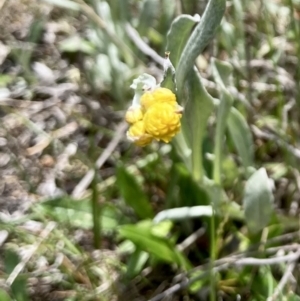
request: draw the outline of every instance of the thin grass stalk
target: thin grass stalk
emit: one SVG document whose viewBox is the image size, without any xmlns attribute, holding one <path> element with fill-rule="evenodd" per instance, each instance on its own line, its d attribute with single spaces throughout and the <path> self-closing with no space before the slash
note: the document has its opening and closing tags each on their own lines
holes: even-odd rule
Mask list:
<svg viewBox="0 0 300 301">
<path fill-rule="evenodd" d="M 100 249 L 102 240 L 101 233 L 101 225 L 100 221 L 101 211 L 101 206 L 98 201 L 99 199 L 99 195 L 97 185 L 97 179 L 96 172 L 95 170 L 95 175 L 92 182 L 92 190 L 91 205 L 92 209 L 93 225 L 94 245 L 95 249 Z"/>
<path fill-rule="evenodd" d="M 295 40 L 299 42 L 297 43 L 296 44 L 296 50 L 298 61 L 298 63 L 296 67 L 296 75 L 295 73 L 296 81 L 297 93 L 296 98 L 298 106 L 300 106 L 300 68 L 299 64 L 300 52 L 300 37 L 299 28 L 297 25 L 296 20 L 294 14 L 294 5 L 292 0 L 288 0 L 288 4 L 290 9 L 291 15 L 291 26 L 295 36 Z"/>
</svg>

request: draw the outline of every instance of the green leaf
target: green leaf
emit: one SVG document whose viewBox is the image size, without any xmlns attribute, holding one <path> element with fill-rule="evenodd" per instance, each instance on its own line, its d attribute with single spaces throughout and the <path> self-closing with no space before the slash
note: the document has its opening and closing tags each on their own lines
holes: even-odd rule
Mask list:
<svg viewBox="0 0 300 301">
<path fill-rule="evenodd" d="M 214 77 L 218 85 L 220 86 L 224 85 L 224 87 L 228 86 L 230 83 L 229 79 L 233 69 L 231 64 L 230 64 L 225 61 L 221 61 L 213 58 L 212 60 L 213 68 L 215 68 L 214 75 Z M 217 73 L 215 72 L 216 70 L 217 72 Z"/>
<path fill-rule="evenodd" d="M 196 71 L 192 70 L 188 77 L 187 88 L 187 101 L 183 118 L 183 120 L 187 120 L 188 125 L 189 125 L 188 129 L 183 129 L 185 136 L 188 137 L 188 132 L 190 132 L 190 143 L 192 150 L 192 172 L 193 178 L 197 181 L 201 180 L 204 174 L 203 165 L 203 149 L 202 151 L 204 137 L 206 133 L 207 126 L 207 122 L 214 108 L 212 97 L 206 91 L 201 82 L 201 77 Z"/>
<path fill-rule="evenodd" d="M 227 68 L 221 63 L 215 59 L 212 59 L 212 69 L 213 75 L 215 80 L 218 85 L 221 92 L 220 102 L 218 106 L 216 131 L 215 136 L 214 157 L 214 161 L 213 178 L 216 185 L 221 185 L 221 174 L 222 156 L 224 152 L 224 145 L 225 133 L 227 121 L 233 101 L 232 97 L 227 90 L 223 81 L 228 79 L 229 75 L 229 68 Z"/>
<path fill-rule="evenodd" d="M 300 301 L 300 296 L 297 295 L 291 292 L 288 296 L 287 299 L 287 301 Z"/>
<path fill-rule="evenodd" d="M 92 229 L 92 222 L 91 205 L 89 199 L 76 200 L 67 196 L 54 199 L 48 200 L 42 203 L 40 207 L 43 213 L 44 214 L 53 218 L 53 220 L 57 221 L 61 223 L 65 223 L 73 227 L 77 227 L 85 229 Z M 119 224 L 120 220 L 120 214 L 116 208 L 108 204 L 104 204 L 101 209 L 101 229 L 104 231 L 110 231 L 114 229 Z"/>
<path fill-rule="evenodd" d="M 159 2 L 156 0 L 146 0 L 144 1 L 143 2 L 143 7 L 141 11 L 139 21 L 138 28 L 138 32 L 139 32 L 141 36 L 147 36 L 148 32 L 151 27 L 153 27 L 153 23 L 159 13 Z"/>
<path fill-rule="evenodd" d="M 230 135 L 239 154 L 241 158 L 243 164 L 245 168 L 249 167 L 254 165 L 254 157 L 253 140 L 251 132 L 249 127 L 243 115 L 235 108 L 231 108 L 231 110 L 228 117 L 227 124 Z"/>
<path fill-rule="evenodd" d="M 3 301 L 12 301 L 12 300 L 8 294 L 2 289 L 0 289 L 0 300 Z"/>
<path fill-rule="evenodd" d="M 71 37 L 64 40 L 60 42 L 59 47 L 59 49 L 63 52 L 80 52 L 91 55 L 96 53 L 96 49 L 94 45 L 90 42 L 86 40 L 85 40 L 79 36 L 76 35 L 76 36 Z"/>
<path fill-rule="evenodd" d="M 126 273 L 129 278 L 132 278 L 138 275 L 142 270 L 145 264 L 149 258 L 149 253 L 142 251 L 141 251 L 138 247 L 130 257 L 129 261 L 127 264 L 128 268 Z"/>
<path fill-rule="evenodd" d="M 151 221 L 143 221 L 135 225 L 124 225 L 119 228 L 119 232 L 121 236 L 132 241 L 137 247 L 153 255 L 157 259 L 165 262 L 178 264 L 186 269 L 190 266 L 186 258 L 177 250 L 175 245 L 169 239 L 159 236 L 155 235 L 152 230 L 152 225 Z"/>
<path fill-rule="evenodd" d="M 166 50 L 170 52 L 170 59 L 175 68 L 178 63 L 182 52 L 193 28 L 200 20 L 199 14 L 193 17 L 189 15 L 181 15 L 174 19 L 171 25 L 170 29 L 167 35 L 167 45 Z"/>
<path fill-rule="evenodd" d="M 181 94 L 183 89 L 186 78 L 188 74 L 192 69 L 195 61 L 198 56 L 211 39 L 213 38 L 218 27 L 219 26 L 225 11 L 226 5 L 226 0 L 210 0 L 207 5 L 204 13 L 199 24 L 196 26 L 186 44 L 179 61 L 176 74 L 176 78 L 179 92 Z"/>
<path fill-rule="evenodd" d="M 243 203 L 245 212 L 245 216 L 248 227 L 251 232 L 257 232 L 261 230 L 268 224 L 270 219 L 273 212 L 273 204 L 274 198 L 271 189 L 270 181 L 266 172 L 265 168 L 260 168 L 250 177 L 246 183 L 244 194 Z"/>
<path fill-rule="evenodd" d="M 133 208 L 138 217 L 142 219 L 147 218 L 151 218 L 153 215 L 153 211 L 149 201 L 147 197 L 143 191 L 133 175 L 129 173 L 125 167 L 119 166 L 117 169 L 117 183 L 120 190 L 120 193 L 124 199 L 127 204 Z"/>
</svg>

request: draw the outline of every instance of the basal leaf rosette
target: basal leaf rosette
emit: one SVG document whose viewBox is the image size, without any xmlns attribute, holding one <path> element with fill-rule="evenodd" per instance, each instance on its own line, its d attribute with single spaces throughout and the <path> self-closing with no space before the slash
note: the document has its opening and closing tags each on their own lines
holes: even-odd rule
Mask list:
<svg viewBox="0 0 300 301">
<path fill-rule="evenodd" d="M 134 80 L 134 84 L 130 86 L 135 89 L 135 93 L 132 104 L 125 114 L 125 119 L 130 125 L 127 135 L 128 139 L 139 146 L 145 146 L 153 141 L 153 139 L 167 143 L 180 131 L 183 108 L 177 103 L 175 94 L 171 90 L 157 86 L 154 78 L 148 74 L 144 74 Z"/>
</svg>

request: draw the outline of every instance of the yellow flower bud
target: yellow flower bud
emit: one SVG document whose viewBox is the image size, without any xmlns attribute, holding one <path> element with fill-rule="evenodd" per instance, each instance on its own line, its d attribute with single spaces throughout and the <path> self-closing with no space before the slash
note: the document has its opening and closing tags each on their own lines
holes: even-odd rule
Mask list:
<svg viewBox="0 0 300 301">
<path fill-rule="evenodd" d="M 162 102 L 160 103 L 156 103 L 152 105 L 147 111 L 144 116 L 144 125 L 146 133 L 152 136 L 158 140 L 162 140 L 167 143 L 179 132 L 181 127 L 180 120 L 182 116 L 178 111 L 177 105 L 171 104 L 167 102 Z"/>
<path fill-rule="evenodd" d="M 127 138 L 135 143 L 136 145 L 141 146 L 143 147 L 152 142 L 153 138 L 145 131 L 145 125 L 143 120 L 140 120 L 130 126 L 129 130 L 127 132 Z"/>
<path fill-rule="evenodd" d="M 158 103 L 167 103 L 171 104 L 176 105 L 176 97 L 174 93 L 170 90 L 166 88 L 158 88 L 154 90 L 149 92 L 145 92 L 142 96 L 140 100 L 141 106 L 142 104 L 143 111 L 147 111 L 153 104 Z"/>
<path fill-rule="evenodd" d="M 141 108 L 141 106 L 137 105 L 136 105 L 129 107 L 129 109 L 127 111 L 125 116 L 125 120 L 130 124 L 132 124 L 143 119 L 143 114 Z"/>
</svg>

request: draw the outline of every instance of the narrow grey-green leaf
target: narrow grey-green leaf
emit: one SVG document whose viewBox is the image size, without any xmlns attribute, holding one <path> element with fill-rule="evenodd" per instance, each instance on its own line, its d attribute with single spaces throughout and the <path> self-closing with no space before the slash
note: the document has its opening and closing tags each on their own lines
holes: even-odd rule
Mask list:
<svg viewBox="0 0 300 301">
<path fill-rule="evenodd" d="M 207 127 L 207 123 L 208 119 L 212 112 L 214 107 L 213 104 L 212 97 L 210 96 L 202 85 L 200 75 L 193 70 L 189 75 L 189 79 L 187 82 L 187 95 L 188 99 L 185 108 L 185 112 L 184 117 L 187 121 L 189 126 L 188 130 L 190 133 L 190 144 L 192 148 L 192 175 L 196 181 L 200 180 L 203 176 L 203 171 L 202 148 L 203 140 Z M 188 136 L 188 133 L 185 134 Z"/>
<path fill-rule="evenodd" d="M 233 100 L 231 96 L 227 90 L 224 81 L 223 83 L 223 78 L 226 80 L 229 76 L 229 68 L 223 68 L 223 65 L 216 60 L 212 58 L 212 70 L 214 78 L 219 88 L 221 93 L 220 102 L 218 106 L 216 132 L 215 131 L 214 161 L 213 178 L 216 185 L 221 185 L 221 175 L 222 155 L 224 151 L 224 140 L 227 121 L 228 116 L 233 102 Z"/>
<path fill-rule="evenodd" d="M 183 50 L 189 37 L 193 27 L 200 21 L 200 16 L 196 15 L 193 17 L 189 15 L 181 15 L 174 19 L 171 25 L 170 29 L 167 35 L 167 45 L 166 50 L 170 52 L 170 58 L 175 68 L 176 68 Z"/>
<path fill-rule="evenodd" d="M 71 37 L 70 37 L 60 42 L 59 47 L 60 50 L 64 52 L 80 52 L 91 55 L 95 53 L 96 53 L 96 49 L 94 45 L 90 42 L 76 35 Z"/>
<path fill-rule="evenodd" d="M 249 167 L 254 165 L 253 160 L 254 156 L 253 141 L 252 135 L 249 127 L 243 115 L 235 108 L 231 108 L 227 122 L 228 129 L 231 137 L 240 157 L 245 168 Z"/>
<path fill-rule="evenodd" d="M 127 204 L 133 208 L 138 217 L 143 218 L 141 219 L 147 218 L 151 218 L 153 215 L 153 211 L 149 201 L 147 197 L 133 175 L 128 172 L 125 167 L 119 166 L 117 170 L 117 181 L 118 187 L 122 196 Z"/>
<path fill-rule="evenodd" d="M 149 258 L 149 253 L 145 252 L 138 248 L 136 248 L 136 249 L 132 255 L 131 256 L 127 264 L 128 269 L 127 270 L 127 275 L 129 278 L 133 278 L 134 277 L 140 273 L 144 267 L 145 264 Z"/>
<path fill-rule="evenodd" d="M 215 182 L 217 185 L 221 185 L 221 172 L 222 156 L 224 152 L 224 146 L 225 132 L 227 120 L 230 110 L 233 101 L 231 95 L 225 90 L 224 90 L 221 96 L 220 103 L 218 107 L 217 118 L 217 122 L 215 136 L 214 157 L 214 161 L 213 178 Z"/>
<path fill-rule="evenodd" d="M 248 227 L 251 232 L 257 232 L 263 229 L 268 224 L 273 211 L 273 204 L 274 198 L 272 193 L 270 181 L 267 174 L 265 168 L 260 168 L 250 177 L 246 183 L 244 193 L 243 204 L 245 212 L 245 216 Z"/>
<path fill-rule="evenodd" d="M 140 15 L 138 27 L 138 32 L 139 32 L 141 36 L 147 36 L 148 32 L 151 27 L 153 27 L 153 23 L 155 20 L 159 12 L 159 4 L 157 0 L 145 0 L 147 1 L 143 1 L 143 7 L 141 12 Z"/>
<path fill-rule="evenodd" d="M 188 40 L 182 53 L 178 64 L 176 76 L 179 93 L 182 91 L 186 77 L 191 70 L 198 55 L 202 52 L 204 48 L 213 37 L 221 21 L 225 11 L 226 5 L 226 0 L 210 0 L 207 5 L 204 13 L 199 24 L 196 27 Z"/>
<path fill-rule="evenodd" d="M 220 80 L 223 82 L 221 83 L 219 83 L 219 85 L 223 83 L 225 85 L 225 87 L 229 85 L 230 84 L 229 82 L 230 76 L 233 70 L 232 65 L 227 62 L 218 60 L 213 58 L 212 60 L 214 64 L 218 71 L 219 78 L 215 76 L 215 81 Z"/>
</svg>

